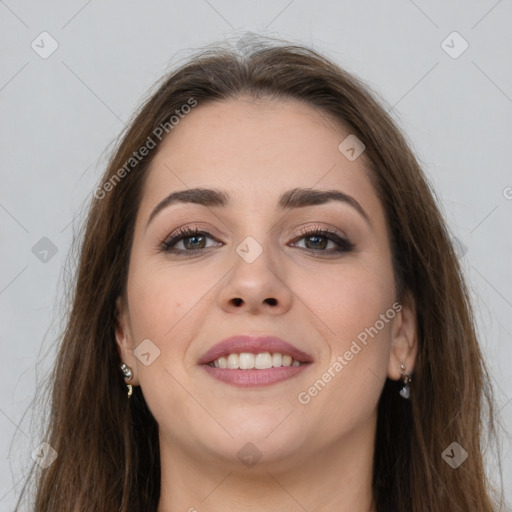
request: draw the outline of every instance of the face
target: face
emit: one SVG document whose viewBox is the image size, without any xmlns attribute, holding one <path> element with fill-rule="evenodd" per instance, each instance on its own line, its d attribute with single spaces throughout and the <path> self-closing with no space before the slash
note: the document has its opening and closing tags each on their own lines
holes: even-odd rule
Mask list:
<svg viewBox="0 0 512 512">
<path fill-rule="evenodd" d="M 375 420 L 377 402 L 386 377 L 400 378 L 400 361 L 408 361 L 407 370 L 412 371 L 412 322 L 408 307 L 397 302 L 387 228 L 382 206 L 369 180 L 364 153 L 352 162 L 337 148 L 349 133 L 311 107 L 295 100 L 255 102 L 239 99 L 198 106 L 175 127 L 158 151 L 147 177 L 135 227 L 127 285 L 127 304 L 118 299 L 119 322 L 116 334 L 122 360 L 134 369 L 133 385 L 139 385 L 159 427 L 162 448 L 192 457 L 240 464 L 239 455 L 247 450 L 262 454 L 261 462 L 293 465 L 334 446 L 346 444 Z M 215 189 L 226 200 L 224 205 L 218 196 L 193 196 L 197 199 L 160 203 L 172 193 L 197 189 Z M 293 188 L 319 193 L 332 190 L 331 199 L 308 200 L 306 194 L 288 195 Z M 218 342 L 237 335 L 248 335 L 255 343 L 217 347 Z M 292 346 L 266 343 L 264 336 L 278 337 Z M 289 366 L 288 355 L 299 362 Z M 246 369 L 255 363 L 264 368 Z M 283 208 L 283 198 L 291 199 Z"/>
</svg>

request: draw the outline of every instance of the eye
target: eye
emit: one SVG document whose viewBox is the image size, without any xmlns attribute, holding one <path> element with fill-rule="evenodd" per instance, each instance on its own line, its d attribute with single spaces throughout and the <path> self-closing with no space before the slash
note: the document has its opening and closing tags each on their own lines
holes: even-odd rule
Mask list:
<svg viewBox="0 0 512 512">
<path fill-rule="evenodd" d="M 170 237 L 161 243 L 161 249 L 163 252 L 184 253 L 186 252 L 191 253 L 200 252 L 208 247 L 205 246 L 207 238 L 213 239 L 209 233 L 195 228 L 191 228 L 187 226 L 179 230 Z M 183 244 L 184 249 L 175 247 L 180 243 Z"/>
<path fill-rule="evenodd" d="M 291 246 L 301 247 L 296 241 L 306 240 L 304 248 L 314 254 L 329 255 L 353 251 L 354 245 L 341 233 L 321 228 L 306 228 L 300 231 L 301 236 L 294 241 Z M 186 226 L 180 229 L 160 244 L 160 250 L 163 252 L 179 254 L 191 254 L 200 253 L 216 244 L 209 246 L 206 245 L 208 239 L 215 240 L 208 232 Z M 328 249 L 329 244 L 335 246 Z M 222 245 L 220 242 L 216 246 Z M 182 243 L 182 247 L 177 246 Z"/>
<path fill-rule="evenodd" d="M 354 244 L 347 239 L 344 235 L 338 232 L 332 231 L 322 228 L 306 228 L 301 231 L 301 237 L 295 240 L 305 240 L 305 249 L 312 251 L 314 253 L 331 254 L 336 253 L 351 252 L 354 248 Z M 334 248 L 331 247 L 330 250 L 326 250 L 329 243 L 334 244 Z M 293 245 L 298 246 L 295 242 Z"/>
</svg>

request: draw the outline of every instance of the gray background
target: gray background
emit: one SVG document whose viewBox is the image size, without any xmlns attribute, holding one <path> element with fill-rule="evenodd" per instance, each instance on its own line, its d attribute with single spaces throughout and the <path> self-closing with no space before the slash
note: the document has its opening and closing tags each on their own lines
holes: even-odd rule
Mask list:
<svg viewBox="0 0 512 512">
<path fill-rule="evenodd" d="M 506 432 L 512 431 L 512 272 L 511 263 L 512 177 L 511 173 L 512 99 L 512 6 L 510 0 L 460 1 L 309 1 L 193 0 L 188 2 L 82 1 L 35 2 L 8 0 L 0 2 L 1 67 L 0 72 L 1 165 L 0 218 L 1 253 L 0 268 L 1 347 L 0 396 L 0 510 L 11 511 L 33 449 L 43 441 L 33 430 L 25 410 L 30 410 L 38 375 L 51 365 L 53 354 L 52 340 L 58 327 L 63 296 L 63 267 L 74 233 L 83 217 L 82 210 L 105 166 L 106 151 L 151 85 L 170 67 L 186 56 L 189 49 L 253 32 L 310 44 L 364 80 L 384 101 L 407 136 L 436 189 L 450 227 L 458 242 L 461 259 L 473 294 L 483 347 L 496 387 L 498 405 Z M 512 451 L 510 439 L 502 435 L 503 477 L 507 499 L 512 500 Z M 47 241 L 46 236 L 58 251 L 53 255 Z M 58 44 L 57 50 L 48 56 L 52 44 Z M 464 38 L 448 37 L 455 30 Z M 465 40 L 470 46 L 460 56 Z"/>
</svg>

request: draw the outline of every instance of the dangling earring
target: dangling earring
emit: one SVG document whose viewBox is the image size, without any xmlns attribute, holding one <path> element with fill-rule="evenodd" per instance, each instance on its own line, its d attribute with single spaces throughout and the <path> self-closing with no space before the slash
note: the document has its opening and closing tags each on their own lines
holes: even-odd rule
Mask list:
<svg viewBox="0 0 512 512">
<path fill-rule="evenodd" d="M 409 384 L 412 380 L 412 376 L 405 371 L 405 366 L 402 362 L 400 366 L 401 366 L 402 371 L 401 373 L 403 386 L 399 393 L 405 399 L 409 399 L 410 395 L 410 389 Z"/>
<path fill-rule="evenodd" d="M 133 376 L 133 372 L 131 368 L 123 362 L 120 366 L 120 367 L 124 375 L 125 380 L 129 381 L 131 380 Z M 130 398 L 133 390 L 131 385 L 130 384 L 126 384 L 128 389 L 128 395 L 127 393 L 128 398 Z"/>
</svg>

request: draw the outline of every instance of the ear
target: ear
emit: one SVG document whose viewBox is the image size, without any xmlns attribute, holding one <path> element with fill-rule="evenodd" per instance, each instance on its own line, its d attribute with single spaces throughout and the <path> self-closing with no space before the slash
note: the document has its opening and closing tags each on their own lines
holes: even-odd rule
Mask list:
<svg viewBox="0 0 512 512">
<path fill-rule="evenodd" d="M 133 377 L 129 383 L 133 385 L 138 385 L 137 370 L 137 360 L 133 353 L 134 348 L 129 309 L 123 297 L 119 296 L 116 301 L 116 322 L 115 335 L 117 348 L 121 361 L 129 366 L 133 372 Z"/>
<path fill-rule="evenodd" d="M 414 368 L 418 350 L 416 305 L 414 298 L 411 293 L 406 293 L 403 300 L 399 304 L 401 307 L 394 319 L 391 330 L 391 350 L 388 367 L 388 377 L 393 380 L 400 380 L 402 371 L 401 364 L 404 363 L 406 373 L 412 374 Z"/>
</svg>

